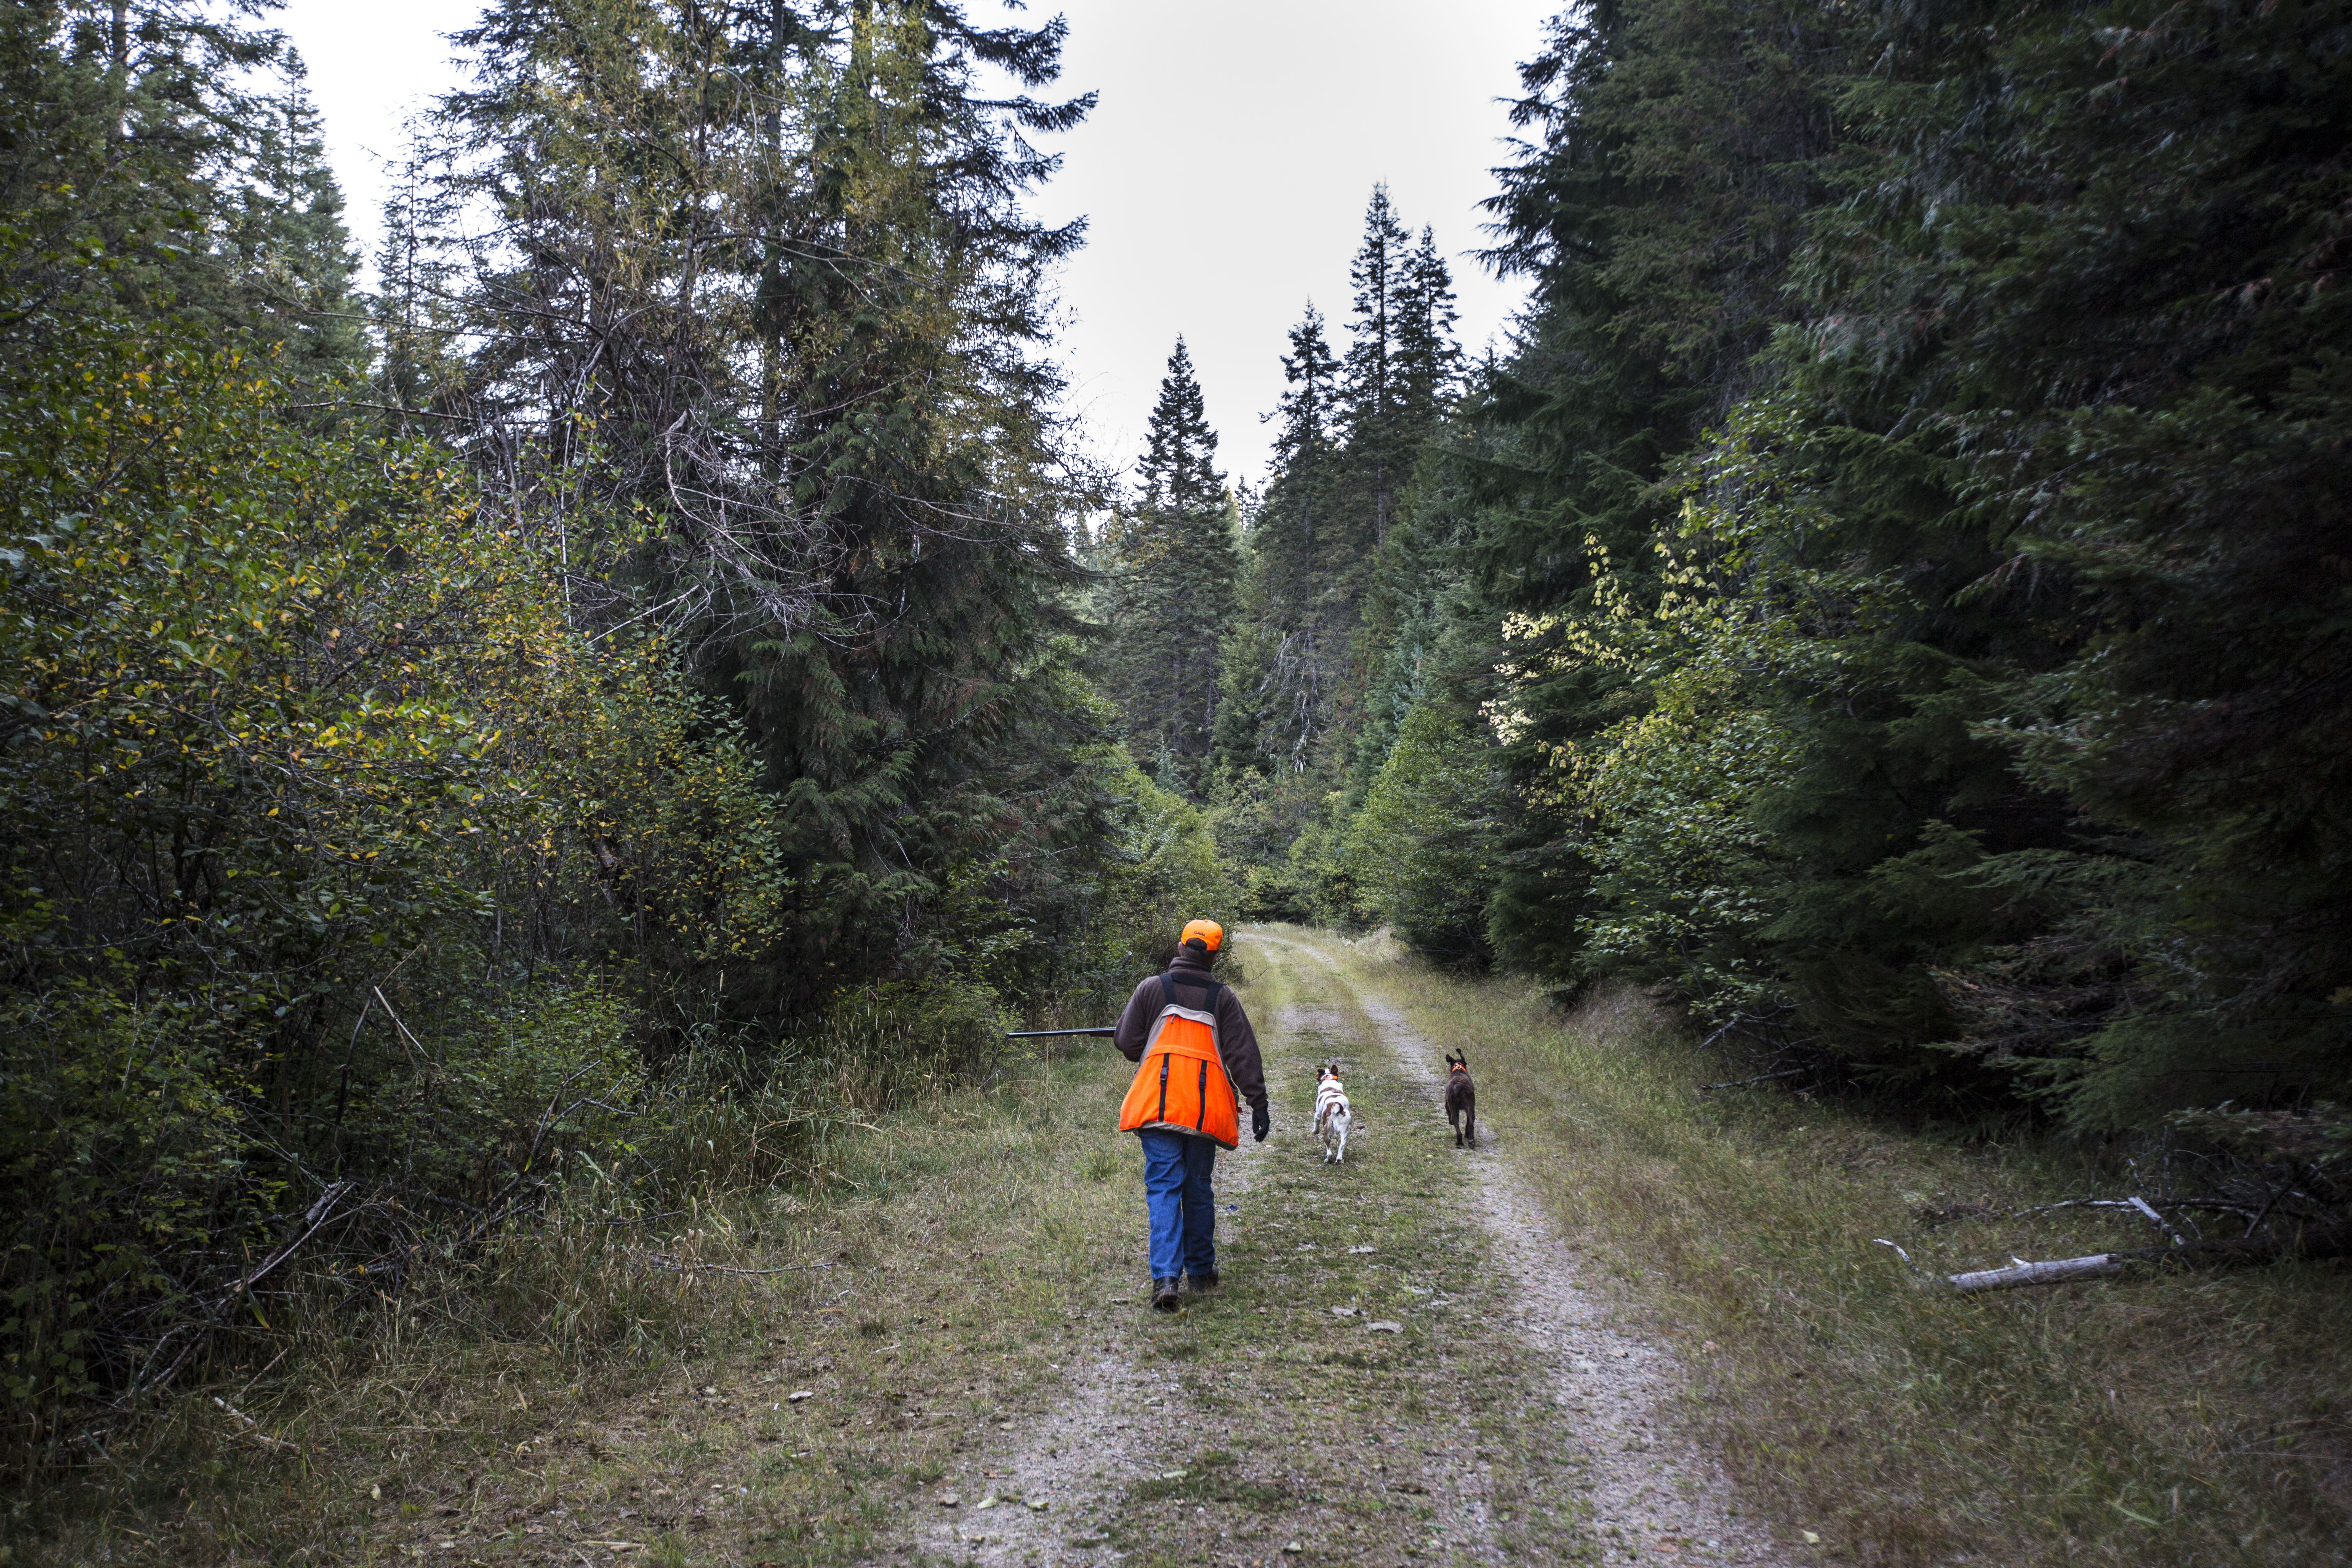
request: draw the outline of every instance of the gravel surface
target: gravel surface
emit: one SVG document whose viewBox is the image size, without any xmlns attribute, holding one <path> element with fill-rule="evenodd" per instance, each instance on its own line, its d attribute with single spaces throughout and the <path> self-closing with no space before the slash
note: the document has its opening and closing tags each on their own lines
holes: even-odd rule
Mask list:
<svg viewBox="0 0 2352 1568">
<path fill-rule="evenodd" d="M 1788 1563 L 1761 1521 L 1742 1510 L 1733 1487 L 1712 1459 L 1676 1430 L 1666 1411 L 1683 1380 L 1680 1369 L 1665 1350 L 1613 1328 L 1607 1301 L 1580 1279 L 1559 1235 L 1541 1216 L 1508 1158 L 1496 1157 L 1496 1136 L 1481 1123 L 1481 1143 L 1487 1156 L 1475 1162 L 1477 1208 L 1494 1239 L 1496 1261 L 1513 1275 L 1514 1314 L 1504 1326 L 1522 1338 L 1529 1356 L 1545 1370 L 1560 1407 L 1575 1414 L 1582 1429 L 1587 1491 L 1598 1530 L 1638 1549 L 1665 1550 L 1688 1559 L 1756 1564 Z M 1357 999 L 1400 1061 L 1437 1086 L 1444 1077 L 1444 1052 L 1414 1034 L 1401 1011 L 1360 989 Z M 1621 1547 L 1604 1546 L 1604 1562 L 1631 1560 Z"/>
<path fill-rule="evenodd" d="M 1778 1548 L 1712 1462 L 1670 1419 L 1681 1373 L 1664 1351 L 1618 1327 L 1607 1296 L 1578 1278 L 1574 1260 L 1517 1179 L 1516 1161 L 1560 1155 L 1499 1142 L 1484 1119 L 1480 1150 L 1454 1152 L 1438 1102 L 1442 1058 L 1370 984 L 1350 981 L 1317 942 L 1252 933 L 1253 1000 L 1283 997 L 1259 1018 L 1275 1106 L 1274 1139 L 1219 1160 L 1220 1251 L 1228 1288 L 1171 1319 L 1148 1312 L 1139 1262 L 1134 1296 L 1103 1304 L 1126 1328 L 1110 1350 L 1069 1371 L 1068 1394 L 1039 1422 L 993 1437 L 938 1488 L 913 1531 L 919 1552 L 932 1561 L 1064 1568 L 1147 1560 L 1223 1565 L 1457 1562 L 1798 1563 L 1811 1553 Z M 1347 1166 L 1323 1167 L 1310 1134 L 1313 1060 L 1340 1058 L 1359 1120 Z"/>
</svg>

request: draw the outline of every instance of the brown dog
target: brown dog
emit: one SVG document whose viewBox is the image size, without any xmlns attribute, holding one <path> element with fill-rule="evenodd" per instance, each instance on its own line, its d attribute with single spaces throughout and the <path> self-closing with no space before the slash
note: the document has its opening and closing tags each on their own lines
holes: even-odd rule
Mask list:
<svg viewBox="0 0 2352 1568">
<path fill-rule="evenodd" d="M 1442 1100 L 1450 1124 L 1454 1130 L 1456 1147 L 1476 1147 L 1475 1124 L 1475 1091 L 1465 1057 L 1447 1053 L 1445 1058 L 1449 1068 Z"/>
</svg>

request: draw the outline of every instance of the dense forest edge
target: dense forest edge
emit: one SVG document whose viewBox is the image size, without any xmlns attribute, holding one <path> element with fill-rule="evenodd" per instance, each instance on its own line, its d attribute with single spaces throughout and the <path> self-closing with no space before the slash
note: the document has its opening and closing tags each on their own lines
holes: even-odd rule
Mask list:
<svg viewBox="0 0 2352 1568">
<path fill-rule="evenodd" d="M 2352 13 L 2340 4 L 1795 5 L 1602 0 L 1562 12 L 1527 63 L 1482 264 L 1530 289 L 1507 341 L 1477 353 L 1456 341 L 1450 258 L 1374 190 L 1339 310 L 1307 303 L 1286 343 L 1271 471 L 1228 477 L 1181 340 L 1132 469 L 1105 472 L 1060 406 L 1052 272 L 1085 238 L 1024 210 L 1092 97 L 1056 95 L 1063 23 L 982 26 L 953 4 L 497 0 L 457 41 L 474 74 L 420 122 L 366 289 L 297 58 L 250 5 L 46 0 L 0 17 L 0 1157 L 17 1198 L 0 1279 L 6 1463 L 26 1479 L 102 1458 L 109 1434 L 215 1371 L 264 1365 L 315 1322 L 400 1321 L 420 1291 L 493 1333 L 540 1332 L 557 1285 L 526 1268 L 451 1296 L 435 1272 L 550 1236 L 690 1212 L 705 1191 L 805 1179 L 829 1129 L 1003 1073 L 1007 1026 L 1098 1022 L 1191 914 L 1389 931 L 1433 967 L 1531 977 L 1561 1004 L 1635 988 L 1686 1022 L 1719 1083 L 1951 1135 L 2061 1143 L 2200 1235 L 2297 1247 L 2345 1227 L 2352 1065 Z M 580 1342 L 633 1342 L 620 1296 Z"/>
</svg>

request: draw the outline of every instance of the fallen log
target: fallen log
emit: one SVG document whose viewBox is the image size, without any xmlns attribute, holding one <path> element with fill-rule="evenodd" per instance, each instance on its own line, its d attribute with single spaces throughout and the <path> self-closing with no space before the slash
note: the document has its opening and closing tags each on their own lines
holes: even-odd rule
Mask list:
<svg viewBox="0 0 2352 1568">
<path fill-rule="evenodd" d="M 1947 1281 L 1959 1293 L 2061 1282 L 2067 1279 L 2117 1274 L 2130 1262 L 2143 1262 L 2198 1268 L 2268 1264 L 2292 1257 L 2313 1260 L 2352 1256 L 2352 1220 L 2306 1226 L 2294 1232 L 2131 1249 L 2037 1263 L 2013 1258 L 2011 1268 L 1949 1275 Z"/>
<path fill-rule="evenodd" d="M 2020 1286 L 2059 1282 L 2070 1279 L 2120 1273 L 2124 1266 L 2120 1258 L 2114 1254 L 2103 1254 L 2035 1263 L 2014 1259 L 2011 1268 L 1969 1272 L 1948 1276 L 1949 1282 L 1960 1294 Z"/>
</svg>

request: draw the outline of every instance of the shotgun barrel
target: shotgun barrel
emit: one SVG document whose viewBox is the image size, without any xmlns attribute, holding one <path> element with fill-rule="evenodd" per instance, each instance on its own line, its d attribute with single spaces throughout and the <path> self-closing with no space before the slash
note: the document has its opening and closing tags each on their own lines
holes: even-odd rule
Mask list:
<svg viewBox="0 0 2352 1568">
<path fill-rule="evenodd" d="M 1110 1036 L 1116 1032 L 1113 1026 L 1089 1027 L 1023 1031 L 1007 1031 L 1006 1038 L 1013 1038 L 1063 1036 Z"/>
</svg>

